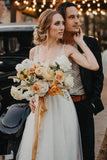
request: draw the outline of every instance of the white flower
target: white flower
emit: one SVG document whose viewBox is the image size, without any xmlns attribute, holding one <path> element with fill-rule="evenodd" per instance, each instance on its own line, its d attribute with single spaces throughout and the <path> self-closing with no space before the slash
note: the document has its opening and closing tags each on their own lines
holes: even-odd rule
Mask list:
<svg viewBox="0 0 107 160">
<path fill-rule="evenodd" d="M 41 97 L 45 95 L 49 89 L 49 86 L 47 82 L 40 82 L 41 84 L 41 93 L 39 94 Z"/>
<path fill-rule="evenodd" d="M 21 81 L 17 78 L 13 78 L 13 81 L 14 83 L 17 82 L 19 83 Z"/>
<path fill-rule="evenodd" d="M 59 57 L 58 56 L 54 63 L 56 62 L 57 63 L 60 65 L 60 70 L 61 68 L 64 72 L 72 69 L 71 65 L 72 67 L 72 64 L 71 63 L 66 56 L 63 55 Z"/>
<path fill-rule="evenodd" d="M 44 68 L 43 67 L 39 67 L 38 69 L 37 67 L 35 71 L 36 75 L 41 76 L 42 76 L 44 72 Z"/>
<path fill-rule="evenodd" d="M 70 96 L 69 92 L 65 89 L 62 89 L 61 92 L 64 98 L 68 100 L 69 101 L 70 100 Z"/>
<path fill-rule="evenodd" d="M 21 83 L 21 85 L 25 86 L 27 83 L 26 81 L 22 80 Z"/>
<path fill-rule="evenodd" d="M 20 72 L 24 70 L 24 66 L 21 64 L 17 64 L 15 68 L 17 72 Z"/>
<path fill-rule="evenodd" d="M 65 81 L 64 82 L 65 86 L 70 87 L 72 88 L 74 85 L 74 81 L 73 83 L 74 79 L 69 73 L 69 75 L 65 77 Z"/>
<path fill-rule="evenodd" d="M 53 80 L 54 76 L 54 71 L 52 70 L 48 67 L 44 67 L 43 71 L 44 69 L 43 74 L 44 79 L 49 80 Z"/>
<path fill-rule="evenodd" d="M 22 100 L 23 98 L 23 94 L 21 90 L 18 90 L 18 88 L 13 86 L 11 88 L 11 94 L 14 99 L 18 100 Z"/>
<path fill-rule="evenodd" d="M 34 94 L 32 91 L 27 91 L 23 93 L 23 98 L 29 101 L 30 101 L 30 100 Z"/>
<path fill-rule="evenodd" d="M 34 63 L 32 63 L 34 62 L 28 59 L 26 59 L 22 61 L 22 64 L 25 70 L 26 68 L 26 70 L 32 68 L 33 68 Z"/>
</svg>

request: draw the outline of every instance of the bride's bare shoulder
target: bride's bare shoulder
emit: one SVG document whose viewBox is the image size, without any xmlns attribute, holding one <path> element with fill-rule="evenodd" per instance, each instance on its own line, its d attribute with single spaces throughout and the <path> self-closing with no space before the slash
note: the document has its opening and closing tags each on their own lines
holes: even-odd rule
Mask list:
<svg viewBox="0 0 107 160">
<path fill-rule="evenodd" d="M 31 48 L 29 54 L 29 59 L 31 60 L 35 59 L 34 58 L 35 51 L 38 46 L 34 46 L 36 47 Z"/>
</svg>

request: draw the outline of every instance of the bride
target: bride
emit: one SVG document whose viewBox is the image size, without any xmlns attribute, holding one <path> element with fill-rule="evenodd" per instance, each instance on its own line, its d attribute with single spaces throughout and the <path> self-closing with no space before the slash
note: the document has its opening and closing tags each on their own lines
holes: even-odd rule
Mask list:
<svg viewBox="0 0 107 160">
<path fill-rule="evenodd" d="M 45 105 L 47 109 L 47 112 L 45 112 L 41 126 L 39 130 L 37 150 L 36 154 L 34 159 L 32 157 L 32 152 L 34 140 L 35 126 L 35 109 L 39 108 L 33 104 L 34 98 L 30 102 L 30 106 L 32 111 L 28 117 L 26 123 L 24 131 L 18 152 L 16 158 L 16 160 L 83 160 L 82 153 L 81 138 L 78 121 L 77 116 L 74 105 L 72 99 L 68 101 L 60 95 L 55 96 L 47 96 L 45 100 Z M 63 56 L 62 55 L 66 58 L 73 59 L 77 63 L 82 66 L 91 70 L 98 70 L 99 66 L 93 54 L 87 46 L 83 40 L 83 36 L 80 28 L 80 34 L 74 36 L 75 41 L 81 48 L 84 52 L 83 56 L 77 49 L 70 45 L 65 45 L 59 41 L 63 38 L 64 28 L 64 20 L 62 16 L 56 11 L 52 10 L 46 10 L 40 15 L 39 20 L 39 25 L 34 35 L 34 39 L 37 45 L 37 46 L 31 49 L 30 54 L 30 58 L 32 61 L 44 63 L 48 62 L 53 63 L 57 57 Z"/>
</svg>

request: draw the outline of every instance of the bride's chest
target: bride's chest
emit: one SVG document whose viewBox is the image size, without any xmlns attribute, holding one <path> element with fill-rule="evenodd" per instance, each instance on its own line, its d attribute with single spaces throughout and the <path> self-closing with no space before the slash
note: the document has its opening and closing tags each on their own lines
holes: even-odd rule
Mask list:
<svg viewBox="0 0 107 160">
<path fill-rule="evenodd" d="M 48 62 L 46 61 L 51 62 L 53 62 L 57 57 L 61 56 L 61 53 L 59 51 L 56 50 L 52 51 L 48 52 L 50 51 L 46 52 L 46 51 L 43 52 L 39 52 L 37 56 L 37 61 L 42 62 Z"/>
</svg>

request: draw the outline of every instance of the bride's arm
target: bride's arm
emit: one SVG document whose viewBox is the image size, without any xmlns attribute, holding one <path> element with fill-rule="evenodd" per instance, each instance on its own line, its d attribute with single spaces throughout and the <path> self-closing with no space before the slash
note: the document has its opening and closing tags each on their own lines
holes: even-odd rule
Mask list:
<svg viewBox="0 0 107 160">
<path fill-rule="evenodd" d="M 34 47 L 30 50 L 29 55 L 29 59 L 33 61 L 34 59 L 34 55 L 35 47 Z"/>
<path fill-rule="evenodd" d="M 77 63 L 83 67 L 91 70 L 95 70 L 95 71 L 99 69 L 99 66 L 96 59 L 94 55 L 88 47 L 85 42 L 84 43 L 82 32 L 80 28 L 80 34 L 74 36 L 74 38 L 75 42 L 79 45 L 82 50 L 83 50 L 84 54 L 82 54 L 74 47 L 70 45 L 68 47 L 69 53 L 71 52 L 73 53 L 69 54 L 72 59 Z"/>
</svg>

